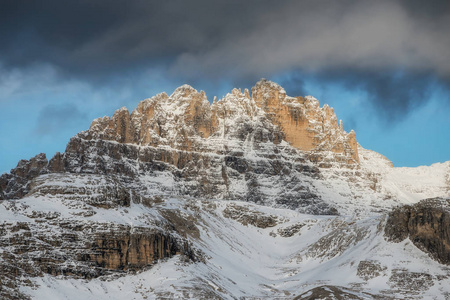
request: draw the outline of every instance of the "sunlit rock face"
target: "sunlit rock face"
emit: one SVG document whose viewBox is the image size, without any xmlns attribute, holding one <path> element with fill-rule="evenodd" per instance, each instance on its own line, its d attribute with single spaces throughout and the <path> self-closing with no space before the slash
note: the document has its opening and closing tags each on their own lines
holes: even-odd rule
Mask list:
<svg viewBox="0 0 450 300">
<path fill-rule="evenodd" d="M 170 96 L 164 93 L 143 101 L 138 106 L 130 115 L 126 107 L 119 110 L 111 117 L 100 118 L 93 121 L 90 128 L 83 137 L 87 139 L 95 139 L 112 140 L 121 143 L 129 143 L 145 146 L 157 146 L 166 145 L 176 149 L 189 151 L 206 150 L 217 152 L 221 150 L 216 143 L 210 143 L 221 138 L 221 145 L 228 141 L 243 142 L 249 139 L 256 145 L 262 142 L 270 142 L 276 145 L 284 140 L 296 149 L 307 151 L 330 151 L 344 155 L 349 163 L 359 162 L 355 132 L 346 133 L 338 123 L 334 110 L 326 105 L 320 108 L 318 100 L 310 96 L 304 97 L 289 97 L 283 88 L 275 83 L 262 79 L 251 89 L 251 97 L 247 89 L 243 94 L 240 90 L 235 89 L 218 102 L 209 103 L 204 92 L 200 92 L 187 85 L 181 86 Z"/>
<path fill-rule="evenodd" d="M 167 172 L 172 181 L 171 193 L 177 195 L 244 200 L 269 205 L 281 206 L 317 214 L 336 214 L 337 210 L 322 201 L 309 182 L 311 178 L 320 178 L 319 164 L 332 162 L 351 168 L 357 167 L 359 161 L 356 140 L 354 132 L 347 134 L 338 123 L 333 110 L 327 106 L 320 107 L 318 101 L 312 97 L 289 97 L 279 85 L 266 80 L 260 80 L 251 91 L 234 89 L 221 100 L 210 103 L 204 94 L 187 85 L 178 88 L 169 96 L 163 93 L 141 102 L 131 114 L 125 107 L 117 110 L 113 116 L 95 119 L 88 130 L 80 133 L 71 139 L 64 154 L 56 154 L 39 172 L 62 172 L 104 174 L 139 178 L 155 172 Z M 27 193 L 19 187 L 8 187 L 3 184 L 4 198 L 21 197 Z M 38 173 L 28 176 L 20 175 L 19 179 L 29 180 Z"/>
<path fill-rule="evenodd" d="M 334 110 L 327 105 L 320 107 L 318 100 L 311 96 L 301 97 L 291 97 L 287 96 L 283 88 L 272 82 L 262 80 L 255 85 L 252 89 L 252 98 L 256 105 L 264 111 L 270 120 L 281 128 L 284 135 L 285 140 L 298 149 L 308 151 L 330 151 L 343 154 L 349 158 L 348 163 L 359 161 L 357 147 L 356 136 L 354 131 L 348 134 L 342 130 L 342 123 L 338 123 Z"/>
</svg>

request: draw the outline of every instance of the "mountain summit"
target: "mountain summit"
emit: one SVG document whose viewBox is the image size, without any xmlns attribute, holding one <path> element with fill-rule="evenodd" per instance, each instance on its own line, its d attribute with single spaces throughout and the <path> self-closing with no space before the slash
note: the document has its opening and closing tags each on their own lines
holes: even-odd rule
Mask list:
<svg viewBox="0 0 450 300">
<path fill-rule="evenodd" d="M 112 118 L 101 118 L 94 120 L 89 130 L 82 137 L 86 139 L 101 139 L 134 144 L 141 146 L 160 146 L 165 145 L 177 150 L 196 151 L 205 147 L 219 153 L 221 149 L 213 149 L 211 142 L 227 146 L 228 141 L 244 142 L 249 141 L 254 145 L 265 143 L 280 144 L 283 140 L 298 150 L 313 151 L 331 151 L 346 157 L 349 162 L 359 162 L 355 132 L 347 134 L 337 122 L 333 109 L 325 105 L 320 108 L 318 100 L 310 96 L 304 97 L 289 97 L 283 88 L 275 83 L 262 79 L 251 89 L 251 97 L 247 89 L 242 93 L 239 89 L 234 89 L 222 99 L 210 105 L 204 92 L 199 92 L 186 84 L 177 88 L 171 96 L 164 93 L 143 101 L 138 106 L 130 115 L 125 108 L 116 111 Z"/>
<path fill-rule="evenodd" d="M 130 180 L 154 194 L 186 196 L 249 201 L 265 205 L 293 209 L 301 212 L 319 214 L 348 214 L 355 210 L 378 210 L 380 206 L 390 207 L 403 201 L 411 202 L 424 198 L 444 195 L 449 185 L 441 171 L 437 173 L 424 166 L 425 173 L 414 173 L 415 184 L 402 183 L 402 173 L 409 169 L 397 169 L 383 156 L 358 146 L 354 130 L 347 134 L 331 108 L 326 104 L 320 107 L 318 100 L 310 96 L 302 97 L 287 97 L 285 90 L 277 84 L 263 78 L 250 91 L 234 89 L 223 98 L 210 104 L 204 92 L 199 92 L 187 84 L 179 87 L 169 96 L 163 93 L 142 101 L 131 113 L 124 107 L 116 111 L 113 116 L 95 119 L 88 130 L 82 132 L 71 138 L 64 153 L 58 153 L 48 162 L 43 153 L 28 161 L 20 161 L 16 169 L 0 177 L 0 199 L 13 199 L 23 197 L 32 191 L 33 179 L 42 174 L 59 174 L 63 176 L 74 174 L 94 174 L 117 177 L 118 181 Z M 371 201 L 378 198 L 385 199 L 382 203 Z M 436 167 L 445 171 L 448 164 Z M 166 178 L 164 185 L 160 183 L 162 175 Z M 389 185 L 383 185 L 383 180 L 390 180 Z M 342 204 L 352 199 L 352 205 Z M 136 189 L 136 194 L 141 194 L 142 190 Z M 421 187 L 426 181 L 426 187 Z"/>
<path fill-rule="evenodd" d="M 363 148 L 357 143 L 355 132 L 346 133 L 331 107 L 312 97 L 291 97 L 276 83 L 261 79 L 250 91 L 234 89 L 222 99 L 209 102 L 205 94 L 185 84 L 169 95 L 163 93 L 142 101 L 131 113 L 124 107 L 116 111 L 113 116 L 95 119 L 89 129 L 71 138 L 64 153 L 57 153 L 48 161 L 44 153 L 19 162 L 16 168 L 0 177 L 0 215 L 3 221 L 1 225 L 0 295 L 5 299 L 44 298 L 50 293 L 58 298 L 72 294 L 84 298 L 109 299 L 135 291 L 136 299 L 179 297 L 233 299 L 241 297 L 271 298 L 344 297 L 355 299 L 415 296 L 450 295 L 449 284 L 450 245 L 449 224 L 450 162 L 415 168 L 396 168 L 382 155 Z"/>
</svg>

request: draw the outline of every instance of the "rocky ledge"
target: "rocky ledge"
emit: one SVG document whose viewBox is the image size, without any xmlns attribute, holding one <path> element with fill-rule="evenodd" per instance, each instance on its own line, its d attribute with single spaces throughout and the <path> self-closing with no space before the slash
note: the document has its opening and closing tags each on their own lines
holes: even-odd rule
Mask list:
<svg viewBox="0 0 450 300">
<path fill-rule="evenodd" d="M 401 206 L 395 209 L 389 214 L 385 230 L 385 235 L 389 241 L 400 242 L 408 238 L 419 248 L 430 255 L 434 259 L 443 264 L 450 265 L 450 199 L 437 198 L 421 200 L 418 204 Z"/>
</svg>

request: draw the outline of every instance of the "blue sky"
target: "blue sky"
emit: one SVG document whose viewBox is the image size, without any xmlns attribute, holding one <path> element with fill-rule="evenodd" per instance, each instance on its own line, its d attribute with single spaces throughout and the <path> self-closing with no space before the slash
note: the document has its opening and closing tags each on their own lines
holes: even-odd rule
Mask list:
<svg viewBox="0 0 450 300">
<path fill-rule="evenodd" d="M 250 88 L 261 78 L 267 78 L 281 84 L 291 96 L 311 95 L 335 108 L 338 119 L 343 119 L 345 130 L 355 129 L 358 142 L 364 147 L 381 153 L 393 161 L 395 166 L 417 166 L 450 160 L 450 63 L 448 59 L 450 44 L 450 10 L 447 1 L 287 1 L 189 1 L 169 1 L 165 3 L 146 1 L 125 2 L 117 0 L 105 2 L 75 1 L 62 2 L 50 0 L 42 3 L 6 0 L 0 4 L 0 126 L 2 134 L 0 146 L 0 172 L 8 172 L 21 159 L 27 159 L 44 151 L 49 159 L 57 151 L 63 152 L 67 141 L 78 132 L 87 129 L 94 118 L 109 115 L 122 106 L 134 109 L 139 101 L 164 91 L 170 94 L 178 86 L 187 83 L 199 90 L 205 90 L 209 99 L 223 96 L 234 87 Z"/>
</svg>

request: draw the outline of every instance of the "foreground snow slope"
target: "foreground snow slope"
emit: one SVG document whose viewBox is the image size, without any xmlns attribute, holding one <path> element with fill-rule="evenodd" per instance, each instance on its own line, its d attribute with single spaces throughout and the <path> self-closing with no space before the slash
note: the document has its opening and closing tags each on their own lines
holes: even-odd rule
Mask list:
<svg viewBox="0 0 450 300">
<path fill-rule="evenodd" d="M 155 227 L 155 221 L 169 217 L 168 210 L 185 219 L 193 220 L 199 234 L 194 229 L 186 234 L 194 249 L 199 249 L 201 259 L 194 263 L 179 255 L 160 261 L 150 269 L 133 275 L 121 276 L 112 274 L 89 280 L 47 275 L 41 277 L 31 278 L 32 284 L 22 287 L 21 291 L 35 299 L 114 299 L 205 298 L 235 299 L 242 297 L 291 299 L 317 286 L 328 285 L 346 287 L 348 292 L 369 300 L 373 295 L 399 297 L 423 297 L 431 299 L 446 299 L 450 296 L 449 267 L 439 264 L 414 246 L 409 240 L 399 243 L 387 242 L 384 237 L 385 216 L 380 214 L 369 217 L 320 216 L 306 215 L 291 210 L 271 208 L 243 202 L 167 198 L 151 207 L 139 204 L 111 209 L 87 207 L 81 203 L 55 197 L 30 196 L 19 201 L 3 201 L 0 206 L 0 215 L 4 223 L 29 222 L 31 228 L 34 222 L 47 222 L 49 229 L 46 234 L 50 238 L 61 230 L 61 224 L 68 222 L 106 223 L 130 224 L 134 226 Z M 58 217 L 46 221 L 45 217 L 37 218 L 38 212 Z M 88 217 L 81 216 L 88 210 L 93 214 Z M 3 247 L 2 252 L 8 251 L 14 248 Z"/>
</svg>

